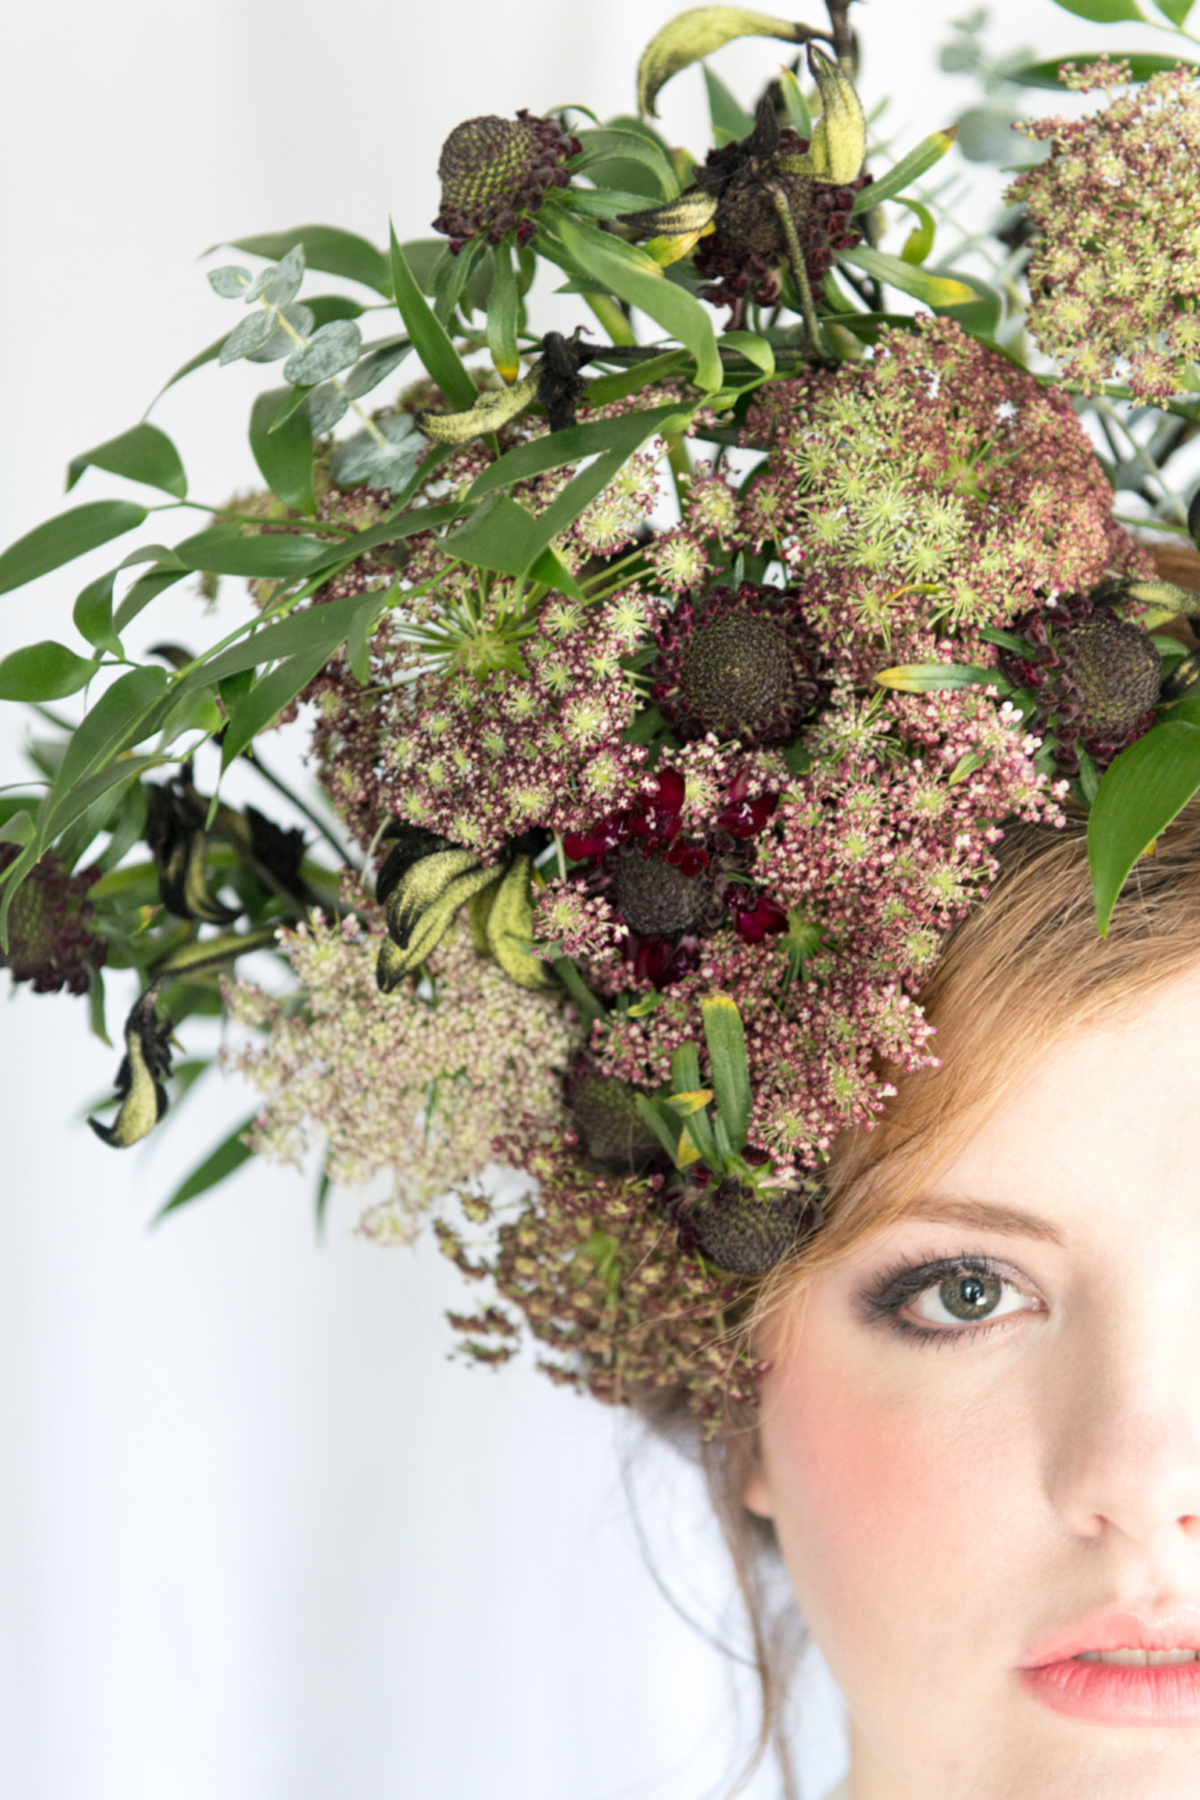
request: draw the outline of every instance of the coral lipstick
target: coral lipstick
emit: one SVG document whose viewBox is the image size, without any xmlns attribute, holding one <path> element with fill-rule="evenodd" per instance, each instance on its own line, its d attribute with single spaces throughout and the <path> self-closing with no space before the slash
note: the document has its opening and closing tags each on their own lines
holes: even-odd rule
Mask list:
<svg viewBox="0 0 1200 1800">
<path fill-rule="evenodd" d="M 1023 1656 L 1019 1671 L 1024 1689 L 1050 1709 L 1070 1717 L 1109 1725 L 1200 1725 L 1200 1607 L 1182 1604 L 1163 1611 L 1137 1612 L 1120 1608 L 1105 1609 L 1043 1640 Z"/>
</svg>

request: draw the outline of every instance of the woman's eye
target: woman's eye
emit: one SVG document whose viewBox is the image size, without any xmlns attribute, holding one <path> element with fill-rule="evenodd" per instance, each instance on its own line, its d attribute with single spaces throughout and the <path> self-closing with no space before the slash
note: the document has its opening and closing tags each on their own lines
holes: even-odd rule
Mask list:
<svg viewBox="0 0 1200 1800">
<path fill-rule="evenodd" d="M 1011 1282 L 993 1274 L 966 1269 L 953 1272 L 926 1289 L 912 1301 L 912 1312 L 924 1322 L 949 1326 L 958 1323 L 988 1322 L 1028 1308 L 1031 1300 Z"/>
</svg>

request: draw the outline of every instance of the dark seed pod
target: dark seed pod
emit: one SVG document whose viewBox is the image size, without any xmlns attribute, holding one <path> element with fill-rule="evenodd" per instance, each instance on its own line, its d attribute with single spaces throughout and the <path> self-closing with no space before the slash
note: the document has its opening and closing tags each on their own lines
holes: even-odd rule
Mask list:
<svg viewBox="0 0 1200 1800">
<path fill-rule="evenodd" d="M 575 1083 L 568 1104 L 581 1139 L 581 1158 L 587 1167 L 598 1173 L 620 1176 L 640 1173 L 663 1154 L 661 1145 L 642 1120 L 636 1104 L 636 1090 L 616 1077 L 591 1076 Z"/>
<path fill-rule="evenodd" d="M 90 971 L 99 969 L 107 960 L 108 944 L 88 929 L 96 911 L 87 898 L 88 889 L 101 873 L 97 866 L 71 876 L 56 855 L 50 851 L 37 862 L 14 895 L 8 916 L 8 953 L 0 955 L 0 967 L 7 965 L 15 982 L 30 981 L 35 992 L 48 993 L 65 989 L 78 996 L 88 989 Z M 0 870 L 8 867 L 21 853 L 15 844 L 0 845 Z"/>
<path fill-rule="evenodd" d="M 551 120 L 520 110 L 513 121 L 493 114 L 472 118 L 456 126 L 443 145 L 437 169 L 442 186 L 440 210 L 432 228 L 449 236 L 455 254 L 469 238 L 485 234 L 489 243 L 499 243 L 507 231 L 515 228 L 519 241 L 524 242 L 534 233 L 530 217 L 540 208 L 549 188 L 567 186 L 569 178 L 563 163 L 580 150 L 579 142 Z"/>
<path fill-rule="evenodd" d="M 685 932 L 699 925 L 707 912 L 712 895 L 711 883 L 703 871 L 691 876 L 666 861 L 662 855 L 644 856 L 632 846 L 621 860 L 616 877 L 615 895 L 622 917 L 632 930 L 643 936 Z"/>
<path fill-rule="evenodd" d="M 734 1176 L 728 1176 L 716 1184 L 703 1188 L 688 1182 L 674 1207 L 681 1249 L 696 1252 L 723 1271 L 744 1276 L 761 1276 L 775 1266 L 801 1240 L 823 1224 L 823 1213 L 811 1194 L 800 1188 L 769 1198 Z"/>
</svg>

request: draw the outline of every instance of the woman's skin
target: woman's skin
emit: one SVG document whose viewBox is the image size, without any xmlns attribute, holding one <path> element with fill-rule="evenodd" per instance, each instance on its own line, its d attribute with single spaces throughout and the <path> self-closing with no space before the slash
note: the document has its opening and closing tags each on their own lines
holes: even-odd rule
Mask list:
<svg viewBox="0 0 1200 1800">
<path fill-rule="evenodd" d="M 762 1416 L 762 1466 L 744 1496 L 752 1509 L 774 1519 L 800 1607 L 843 1692 L 851 1715 L 852 1800 L 1183 1800 L 1200 1792 L 1200 1663 L 1182 1668 L 1175 1691 L 1191 1721 L 1163 1722 L 1163 1677 L 1133 1670 L 1134 1701 L 1158 1716 L 1139 1724 L 1054 1711 L 1020 1673 L 1039 1643 L 1105 1608 L 1126 1607 L 1151 1624 L 1171 1606 L 1195 1609 L 1167 1633 L 1173 1645 L 1200 1646 L 1200 964 L 1192 975 L 1149 994 L 1124 1022 L 1065 1038 L 1030 1069 L 1027 1083 L 995 1111 L 905 1218 L 817 1277 L 794 1324 L 773 1334 Z M 961 1270 L 906 1301 L 898 1318 L 946 1335 L 925 1342 L 865 1313 L 865 1299 L 898 1265 L 965 1256 L 996 1259 L 990 1283 Z M 976 1326 L 958 1320 L 964 1301 L 980 1308 Z M 1127 1676 L 1096 1672 L 1106 1694 Z M 926 1204 L 959 1216 L 923 1218 Z"/>
</svg>

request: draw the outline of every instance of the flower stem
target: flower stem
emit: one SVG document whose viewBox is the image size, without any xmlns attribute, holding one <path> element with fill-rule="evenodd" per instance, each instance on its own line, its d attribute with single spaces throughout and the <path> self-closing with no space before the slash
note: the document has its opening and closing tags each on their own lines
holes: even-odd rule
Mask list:
<svg viewBox="0 0 1200 1800">
<path fill-rule="evenodd" d="M 819 322 L 803 256 L 787 196 L 780 186 L 770 183 L 768 188 L 783 231 L 794 278 L 800 300 L 806 333 L 811 351 L 818 355 L 822 353 L 822 341 Z"/>
</svg>

